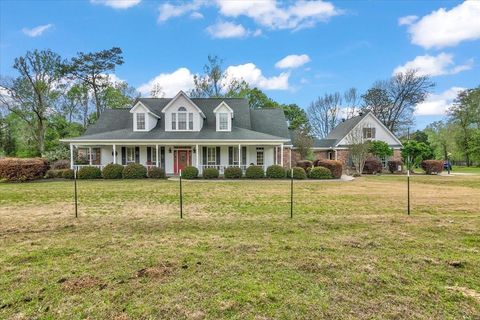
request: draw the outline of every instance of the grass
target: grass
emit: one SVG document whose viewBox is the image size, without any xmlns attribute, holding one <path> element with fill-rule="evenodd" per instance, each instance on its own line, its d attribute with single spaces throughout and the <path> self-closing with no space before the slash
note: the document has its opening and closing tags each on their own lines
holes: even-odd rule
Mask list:
<svg viewBox="0 0 480 320">
<path fill-rule="evenodd" d="M 455 166 L 452 172 L 468 173 L 473 174 L 480 174 L 480 168 L 479 166 L 475 167 L 471 166 L 473 167 L 459 166 Z"/>
<path fill-rule="evenodd" d="M 78 220 L 74 218 L 72 199 L 73 181 L 14 184 L 0 183 L 0 318 L 78 319 L 82 318 L 135 319 L 169 318 L 182 319 L 366 319 L 377 318 L 412 319 L 478 319 L 480 315 L 480 176 L 431 177 L 417 176 L 412 177 L 412 216 L 406 216 L 406 186 L 404 177 L 382 176 L 359 178 L 352 182 L 295 182 L 294 219 L 289 218 L 289 181 L 185 182 L 184 220 L 178 218 L 178 182 L 145 180 L 119 181 L 79 181 L 80 199 Z"/>
</svg>

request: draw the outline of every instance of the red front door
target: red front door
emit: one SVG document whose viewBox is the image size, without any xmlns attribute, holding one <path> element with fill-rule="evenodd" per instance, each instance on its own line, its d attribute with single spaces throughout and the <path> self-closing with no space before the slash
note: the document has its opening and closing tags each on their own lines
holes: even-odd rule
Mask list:
<svg viewBox="0 0 480 320">
<path fill-rule="evenodd" d="M 182 171 L 185 167 L 190 165 L 190 151 L 188 150 L 175 150 L 174 156 L 174 170 L 175 174 L 178 174 L 181 169 Z"/>
</svg>

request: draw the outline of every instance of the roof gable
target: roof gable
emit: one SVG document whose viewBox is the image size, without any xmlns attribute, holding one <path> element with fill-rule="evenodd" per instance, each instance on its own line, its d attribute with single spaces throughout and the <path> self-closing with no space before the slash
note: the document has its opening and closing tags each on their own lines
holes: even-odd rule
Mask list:
<svg viewBox="0 0 480 320">
<path fill-rule="evenodd" d="M 187 100 L 187 102 L 194 106 L 203 118 L 205 118 L 206 117 L 202 110 L 182 91 L 181 91 L 173 98 L 172 98 L 162 110 L 162 113 L 165 113 L 176 101 L 182 97 Z"/>
<path fill-rule="evenodd" d="M 155 117 L 159 119 L 161 118 L 160 116 L 153 112 L 144 104 L 141 101 L 137 100 L 133 107 L 130 109 L 130 113 L 135 113 L 138 109 L 142 108 L 146 109 L 147 113 L 148 113 Z"/>
</svg>

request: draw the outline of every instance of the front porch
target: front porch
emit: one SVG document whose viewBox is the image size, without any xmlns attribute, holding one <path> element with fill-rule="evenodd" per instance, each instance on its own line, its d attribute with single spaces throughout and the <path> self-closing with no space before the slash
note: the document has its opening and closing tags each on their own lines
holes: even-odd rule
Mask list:
<svg viewBox="0 0 480 320">
<path fill-rule="evenodd" d="M 187 166 L 196 166 L 201 174 L 205 168 L 217 168 L 222 175 L 226 167 L 239 167 L 244 170 L 251 165 L 257 165 L 263 167 L 265 171 L 268 166 L 276 164 L 283 166 L 290 167 L 289 156 L 284 162 L 284 145 L 272 144 L 193 144 L 117 144 L 75 144 L 71 143 L 70 148 L 71 169 L 77 169 L 86 166 L 95 166 L 101 168 L 111 163 L 126 165 L 133 163 L 138 163 L 148 167 L 153 166 L 163 168 L 167 175 L 176 175 Z"/>
</svg>

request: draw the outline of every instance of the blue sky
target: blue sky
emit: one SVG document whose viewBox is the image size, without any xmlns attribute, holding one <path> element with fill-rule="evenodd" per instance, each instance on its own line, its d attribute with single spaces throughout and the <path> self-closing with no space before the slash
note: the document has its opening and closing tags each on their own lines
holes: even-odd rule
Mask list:
<svg viewBox="0 0 480 320">
<path fill-rule="evenodd" d="M 418 107 L 415 126 L 422 128 L 431 121 L 440 119 L 458 90 L 480 85 L 480 1 L 334 1 L 287 2 L 261 1 L 205 1 L 162 2 L 134 0 L 48 1 L 14 1 L 2 0 L 0 4 L 0 75 L 15 75 L 11 66 L 15 57 L 23 55 L 27 50 L 49 48 L 69 59 L 79 51 L 89 52 L 117 46 L 123 48 L 125 64 L 117 68 L 115 76 L 126 81 L 147 96 L 153 84 L 158 83 L 168 96 L 180 89 L 189 90 L 193 74 L 201 72 L 208 54 L 216 54 L 224 59 L 224 65 L 232 76 L 244 78 L 253 85 L 262 88 L 269 96 L 283 103 L 296 103 L 305 109 L 317 96 L 354 87 L 363 93 L 376 80 L 389 78 L 394 71 L 414 67 L 426 74 L 431 75 L 436 87 L 426 103 Z"/>
</svg>

